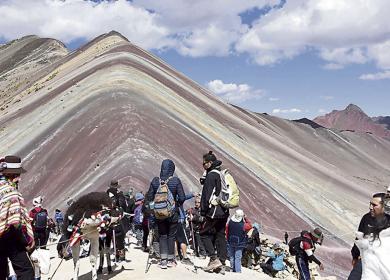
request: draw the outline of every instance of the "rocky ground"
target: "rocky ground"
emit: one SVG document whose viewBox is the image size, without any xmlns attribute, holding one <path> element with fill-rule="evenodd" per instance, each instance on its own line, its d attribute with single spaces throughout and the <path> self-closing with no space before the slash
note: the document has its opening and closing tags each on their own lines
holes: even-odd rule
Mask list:
<svg viewBox="0 0 390 280">
<path fill-rule="evenodd" d="M 242 274 L 238 275 L 232 272 L 228 272 L 224 275 L 213 273 L 211 274 L 203 271 L 202 268 L 207 266 L 208 260 L 196 258 L 191 255 L 191 259 L 195 264 L 198 269 L 191 265 L 186 265 L 179 262 L 177 267 L 163 270 L 158 267 L 158 261 L 152 258 L 152 262 L 147 273 L 145 272 L 148 254 L 142 251 L 136 244 L 136 240 L 131 236 L 126 257 L 126 262 L 114 266 L 114 273 L 108 274 L 105 267 L 103 273 L 97 279 L 113 279 L 117 280 L 133 278 L 134 279 L 173 279 L 179 276 L 181 280 L 198 279 L 206 280 L 209 279 L 218 279 L 235 280 L 239 277 L 243 277 L 247 279 L 254 278 L 261 280 L 274 279 L 264 273 L 257 267 L 254 269 L 243 268 Z M 51 255 L 51 265 L 49 275 L 42 275 L 42 280 L 65 279 L 72 279 L 73 275 L 73 264 L 72 260 L 65 260 L 60 264 L 61 260 L 57 257 L 56 246 L 56 241 L 53 241 L 49 247 Z M 274 278 L 285 279 L 297 279 L 297 269 L 295 264 L 294 257 L 286 257 L 286 264 L 288 268 L 284 271 L 277 274 Z M 79 277 L 80 280 L 84 280 L 91 279 L 90 265 L 89 258 L 81 258 Z M 336 277 L 321 277 L 317 271 L 315 266 L 312 266 L 312 272 L 313 280 L 336 280 Z M 262 238 L 262 248 L 264 252 L 273 246 L 273 242 L 266 238 Z"/>
</svg>

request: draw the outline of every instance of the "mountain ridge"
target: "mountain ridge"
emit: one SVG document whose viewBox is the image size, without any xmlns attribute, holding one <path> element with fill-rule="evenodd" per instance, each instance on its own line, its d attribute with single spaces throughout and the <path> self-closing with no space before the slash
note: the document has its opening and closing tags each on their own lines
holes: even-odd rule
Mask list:
<svg viewBox="0 0 390 280">
<path fill-rule="evenodd" d="M 159 174 L 161 159 L 170 158 L 174 161 L 186 192 L 197 192 L 202 189 L 197 180 L 202 173 L 202 155 L 211 149 L 232 172 L 241 189 L 241 206 L 252 220 L 261 222 L 266 233 L 281 238 L 285 231 L 293 232 L 319 225 L 327 232 L 328 241 L 321 256 L 344 276 L 349 268 L 349 245 L 353 240 L 353 233 L 362 214 L 367 211 L 367 198 L 390 180 L 390 159 L 386 156 L 390 151 L 390 141 L 370 134 L 359 135 L 330 130 L 322 127 L 314 128 L 309 124 L 294 122 L 263 114 L 256 113 L 228 104 L 154 55 L 136 46 L 115 33 L 101 35 L 77 50 L 64 56 L 52 68 L 44 68 L 46 74 L 30 81 L 33 86 L 20 91 L 15 98 L 21 99 L 0 113 L 0 154 L 18 153 L 24 158 L 27 171 L 20 187 L 28 202 L 37 194 L 44 193 L 46 206 L 51 209 L 65 207 L 67 198 L 75 198 L 86 192 L 105 189 L 112 178 L 118 179 L 124 190 L 134 187 L 138 191 L 145 191 L 153 177 Z"/>
</svg>

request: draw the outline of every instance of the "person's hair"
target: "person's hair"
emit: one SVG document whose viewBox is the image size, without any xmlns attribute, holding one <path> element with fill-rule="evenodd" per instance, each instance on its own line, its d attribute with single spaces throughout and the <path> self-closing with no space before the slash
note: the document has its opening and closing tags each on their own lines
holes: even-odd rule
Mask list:
<svg viewBox="0 0 390 280">
<path fill-rule="evenodd" d="M 373 194 L 372 198 L 380 198 L 381 200 L 381 202 L 379 203 L 383 204 L 384 202 L 384 200 L 387 194 L 383 192 L 379 192 L 381 193 L 377 193 Z"/>
</svg>

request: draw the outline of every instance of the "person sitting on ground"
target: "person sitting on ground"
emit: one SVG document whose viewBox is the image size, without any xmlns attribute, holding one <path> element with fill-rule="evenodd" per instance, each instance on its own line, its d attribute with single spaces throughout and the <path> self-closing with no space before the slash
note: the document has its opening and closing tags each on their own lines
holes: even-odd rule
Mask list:
<svg viewBox="0 0 390 280">
<path fill-rule="evenodd" d="M 48 229 L 47 231 L 48 223 L 48 211 L 44 208 L 42 206 L 43 198 L 40 196 L 37 197 L 33 199 L 33 204 L 34 208 L 30 210 L 29 215 L 33 222 L 32 223 L 34 235 L 35 243 L 35 245 L 43 248 L 45 250 L 48 238 Z"/>
<path fill-rule="evenodd" d="M 315 244 L 322 244 L 323 236 L 321 229 L 316 228 L 311 231 L 303 233 L 302 240 L 298 244 L 297 248 L 295 248 L 297 252 L 296 257 L 296 261 L 300 276 L 299 280 L 309 280 L 311 279 L 309 267 L 309 262 L 315 262 L 320 268 L 320 270 L 324 270 L 324 266 L 314 255 L 314 253 L 316 248 Z"/>
<path fill-rule="evenodd" d="M 286 269 L 286 267 L 284 263 L 284 258 L 286 257 L 283 249 L 279 243 L 275 243 L 273 246 L 272 250 L 269 251 L 264 255 L 270 258 L 268 260 L 267 262 L 260 265 L 264 273 L 274 276 L 277 272 L 282 271 Z"/>
<path fill-rule="evenodd" d="M 233 272 L 241 273 L 241 265 L 242 253 L 247 244 L 247 232 L 253 227 L 249 221 L 244 215 L 243 210 L 237 209 L 234 214 L 230 219 L 226 226 L 226 236 L 228 244 L 230 260 L 230 266 Z"/>
</svg>

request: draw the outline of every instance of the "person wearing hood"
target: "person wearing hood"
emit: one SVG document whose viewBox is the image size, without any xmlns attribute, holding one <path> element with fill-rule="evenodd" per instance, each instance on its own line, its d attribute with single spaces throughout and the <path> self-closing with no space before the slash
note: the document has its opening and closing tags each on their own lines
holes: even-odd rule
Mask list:
<svg viewBox="0 0 390 280">
<path fill-rule="evenodd" d="M 34 237 L 31 225 L 31 220 L 28 215 L 28 212 L 25 206 L 24 200 L 21 194 L 18 190 L 20 175 L 26 171 L 21 165 L 21 161 L 20 157 L 14 156 L 7 156 L 4 158 L 0 159 L 0 280 L 5 280 L 8 275 L 8 259 L 10 260 L 17 276 L 17 279 L 24 280 L 30 280 L 34 279 L 34 268 L 27 252 L 32 250 L 34 246 Z"/>
<path fill-rule="evenodd" d="M 213 172 L 213 170 L 220 171 L 221 169 L 222 162 L 218 160 L 211 150 L 208 154 L 203 155 L 203 167 L 206 172 L 206 176 L 200 180 L 203 185 L 201 200 L 201 214 L 205 219 L 200 234 L 207 253 L 210 258 L 210 261 L 204 271 L 211 272 L 219 272 L 223 274 L 225 273 L 225 262 L 227 259 L 227 245 L 225 235 L 225 228 L 227 220 L 229 216 L 229 209 L 224 208 L 220 205 L 214 205 L 210 203 L 213 196 L 218 196 L 221 191 L 221 180 L 219 172 Z M 215 251 L 215 245 L 217 250 L 217 255 Z"/>
<path fill-rule="evenodd" d="M 259 224 L 255 222 L 254 224 L 253 222 L 253 227 L 247 232 L 248 240 L 247 245 L 243 253 L 244 257 L 243 258 L 243 265 L 246 267 L 250 268 L 255 267 L 259 264 L 261 253 L 260 239 L 260 235 L 261 229 Z"/>
<path fill-rule="evenodd" d="M 175 165 L 173 161 L 169 159 L 162 160 L 160 176 L 153 178 L 150 184 L 150 187 L 147 194 L 147 201 L 154 202 L 154 206 L 156 206 L 156 202 L 155 200 L 157 192 L 161 189 L 162 186 L 167 185 L 169 190 L 168 195 L 174 202 L 174 208 L 170 216 L 163 219 L 158 219 L 156 215 L 156 221 L 158 228 L 158 232 L 160 237 L 159 242 L 161 260 L 160 264 L 160 268 L 165 269 L 168 267 L 176 266 L 175 255 L 175 241 L 177 230 L 179 215 L 179 207 L 185 202 L 185 193 L 180 179 L 174 175 L 175 169 Z"/>
<path fill-rule="evenodd" d="M 33 204 L 34 208 L 30 210 L 29 215 L 33 222 L 32 223 L 34 235 L 35 243 L 36 246 L 42 246 L 45 250 L 48 239 L 48 233 L 49 233 L 47 229 L 48 225 L 48 211 L 44 208 L 42 206 L 43 198 L 40 196 L 33 198 Z"/>
</svg>

